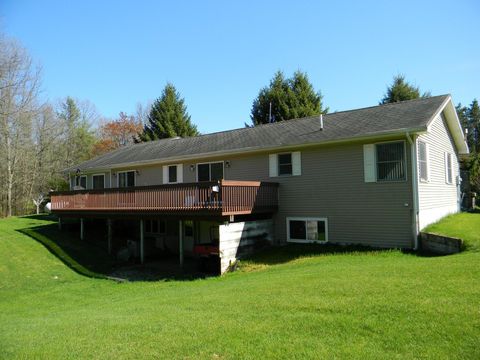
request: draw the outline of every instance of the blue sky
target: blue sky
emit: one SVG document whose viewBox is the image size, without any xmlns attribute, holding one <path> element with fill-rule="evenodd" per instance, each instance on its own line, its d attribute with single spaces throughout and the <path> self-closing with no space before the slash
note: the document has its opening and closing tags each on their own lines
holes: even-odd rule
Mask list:
<svg viewBox="0 0 480 360">
<path fill-rule="evenodd" d="M 480 2 L 476 0 L 438 1 L 136 1 L 51 1 L 1 0 L 0 5 L 0 29 L 8 35 L 17 38 L 43 68 L 43 97 L 53 101 L 68 95 L 93 102 L 102 115 L 113 118 L 121 111 L 133 113 L 138 102 L 146 103 L 158 97 L 167 81 L 172 82 L 184 97 L 193 121 L 203 133 L 241 127 L 248 121 L 252 102 L 261 87 L 266 85 L 279 68 L 289 75 L 299 68 L 307 72 L 314 87 L 324 95 L 324 103 L 333 111 L 376 105 L 396 73 L 404 73 L 408 80 L 433 94 L 451 93 L 455 102 L 469 103 L 475 98 L 480 98 Z"/>
</svg>

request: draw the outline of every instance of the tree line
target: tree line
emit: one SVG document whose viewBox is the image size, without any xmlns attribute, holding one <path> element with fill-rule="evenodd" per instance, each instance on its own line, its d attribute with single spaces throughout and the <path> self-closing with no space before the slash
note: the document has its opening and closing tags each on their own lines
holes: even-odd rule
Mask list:
<svg viewBox="0 0 480 360">
<path fill-rule="evenodd" d="M 185 101 L 172 83 L 167 83 L 159 97 L 149 107 L 139 104 L 135 114 L 120 113 L 116 119 L 106 119 L 99 115 L 93 103 L 68 97 L 54 103 L 40 103 L 39 91 L 41 82 L 41 71 L 33 62 L 27 51 L 15 41 L 0 35 L 0 217 L 29 213 L 40 208 L 45 201 L 49 191 L 67 189 L 70 185 L 61 171 L 91 158 L 130 144 L 179 136 L 184 137 L 199 135 L 198 127 L 192 122 Z M 328 113 L 329 108 L 324 105 L 322 93 L 314 88 L 306 73 L 298 70 L 289 78 L 281 71 L 277 71 L 267 86 L 260 89 L 252 104 L 249 127 Z M 480 111 L 478 102 L 475 98 L 469 106 L 457 105 L 456 109 L 462 126 L 468 130 L 467 141 L 472 155 L 462 165 L 472 173 L 472 184 L 475 190 L 480 191 Z M 384 104 L 431 96 L 429 92 L 421 92 L 419 87 L 408 82 L 403 75 L 396 75 L 378 104 Z"/>
</svg>

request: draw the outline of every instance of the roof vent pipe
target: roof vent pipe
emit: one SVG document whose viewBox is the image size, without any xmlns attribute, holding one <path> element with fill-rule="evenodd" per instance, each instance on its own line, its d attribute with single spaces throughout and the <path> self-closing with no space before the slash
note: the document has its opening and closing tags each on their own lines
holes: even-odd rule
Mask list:
<svg viewBox="0 0 480 360">
<path fill-rule="evenodd" d="M 468 136 L 468 128 L 465 128 L 464 131 L 464 138 L 467 138 Z"/>
<path fill-rule="evenodd" d="M 323 114 L 320 114 L 320 131 L 323 131 L 324 126 L 323 119 Z"/>
</svg>

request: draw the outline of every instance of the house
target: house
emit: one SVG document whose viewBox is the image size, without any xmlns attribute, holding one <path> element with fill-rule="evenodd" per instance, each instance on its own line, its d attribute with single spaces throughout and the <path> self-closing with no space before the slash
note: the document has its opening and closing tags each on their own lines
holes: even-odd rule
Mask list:
<svg viewBox="0 0 480 360">
<path fill-rule="evenodd" d="M 238 257 L 269 243 L 277 245 L 290 242 L 311 243 L 360 244 L 384 248 L 417 248 L 417 235 L 422 228 L 448 214 L 459 211 L 460 194 L 459 160 L 468 150 L 451 96 L 438 96 L 323 115 L 187 138 L 173 138 L 128 146 L 85 162 L 67 170 L 72 191 L 51 193 L 52 211 L 61 218 L 72 217 L 81 219 L 81 234 L 83 238 L 86 218 L 106 219 L 109 249 L 120 246 L 112 242 L 112 232 L 121 235 L 130 228 L 139 245 L 139 256 L 141 261 L 165 247 L 183 262 L 185 257 L 209 253 L 219 256 L 222 273 Z"/>
</svg>

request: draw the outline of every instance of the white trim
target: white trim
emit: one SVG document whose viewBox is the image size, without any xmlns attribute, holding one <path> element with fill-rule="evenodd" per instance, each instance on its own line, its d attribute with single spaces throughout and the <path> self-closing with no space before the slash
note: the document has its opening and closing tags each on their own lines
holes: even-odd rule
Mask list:
<svg viewBox="0 0 480 360">
<path fill-rule="evenodd" d="M 363 144 L 364 169 L 364 182 L 369 183 L 376 182 L 376 174 L 377 172 L 376 167 L 375 152 L 376 154 L 375 148 L 375 144 Z"/>
<path fill-rule="evenodd" d="M 124 173 L 133 172 L 134 174 L 134 184 L 133 186 L 135 187 L 137 183 L 136 178 L 136 170 L 126 170 L 122 171 L 118 171 L 116 172 L 117 184 L 117 188 L 119 188 L 119 174 Z"/>
<path fill-rule="evenodd" d="M 417 154 L 418 152 L 417 147 L 417 143 L 415 135 L 411 136 L 407 131 L 406 136 L 408 141 L 410 145 L 411 155 L 412 177 L 412 198 L 413 202 L 412 221 L 413 250 L 418 250 L 418 236 L 420 228 L 419 227 L 419 196 L 418 175 Z"/>
<path fill-rule="evenodd" d="M 438 116 L 441 116 L 442 112 L 446 115 L 445 118 L 447 125 L 449 131 L 454 141 L 457 152 L 461 155 L 465 155 L 469 154 L 469 150 L 468 145 L 465 139 L 463 129 L 461 125 L 452 99 L 449 94 L 446 99 L 429 120 L 427 124 L 427 131 L 430 132 L 431 127 L 434 122 Z"/>
<path fill-rule="evenodd" d="M 179 164 L 172 164 L 164 165 L 163 168 L 163 184 L 174 184 L 183 183 L 183 164 L 177 163 Z M 177 181 L 173 182 L 170 182 L 169 175 L 169 171 L 170 167 L 172 167 L 175 166 L 176 168 L 176 175 Z"/>
<path fill-rule="evenodd" d="M 326 217 L 286 217 L 287 235 L 287 242 L 298 243 L 322 243 L 320 244 L 327 243 L 329 240 L 328 229 L 328 218 Z M 290 221 L 293 221 L 291 220 L 296 221 L 323 221 L 325 224 L 325 240 L 323 241 L 317 240 L 295 239 L 291 239 L 290 236 Z M 308 238 L 308 234 L 306 234 L 307 236 Z"/>
<path fill-rule="evenodd" d="M 453 158 L 452 154 L 448 152 L 444 152 L 444 156 L 445 176 L 445 183 L 449 185 L 452 185 L 453 183 Z M 448 167 L 448 158 L 450 158 L 450 170 Z M 449 174 L 450 176 L 450 182 L 449 179 Z"/>
<path fill-rule="evenodd" d="M 302 168 L 301 153 L 300 151 L 296 151 L 291 153 L 292 171 L 292 176 L 300 176 L 302 173 Z"/>
<path fill-rule="evenodd" d="M 109 177 L 110 179 L 109 188 L 113 188 L 112 179 L 112 172 L 110 168 L 109 173 L 110 174 Z"/>
<path fill-rule="evenodd" d="M 269 154 L 269 177 L 277 177 L 278 175 L 278 158 L 277 154 Z"/>
<path fill-rule="evenodd" d="M 419 139 L 417 139 L 417 154 L 418 160 L 417 158 L 418 166 L 418 180 L 423 183 L 429 183 L 430 181 L 430 171 L 429 150 L 429 145 L 426 141 Z M 426 160 L 425 158 L 426 170 L 426 179 L 421 178 L 420 163 L 419 143 L 423 143 L 425 146 L 425 152 Z"/>
<path fill-rule="evenodd" d="M 196 163 L 196 182 L 199 182 L 198 177 L 199 172 L 198 169 L 198 165 L 213 164 L 218 163 L 222 163 L 223 180 L 224 178 L 225 180 L 225 165 L 223 160 L 221 161 L 216 161 L 206 162 Z M 212 181 L 211 178 L 211 166 L 209 166 L 209 179 L 211 179 L 207 181 Z"/>
<path fill-rule="evenodd" d="M 106 188 L 105 177 L 105 173 L 98 173 L 96 174 L 91 174 L 92 182 L 92 189 L 96 189 L 94 187 L 94 179 L 92 179 L 96 176 L 102 176 L 103 178 L 103 186 L 104 184 L 103 188 Z"/>
</svg>

